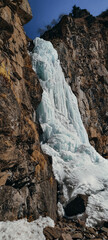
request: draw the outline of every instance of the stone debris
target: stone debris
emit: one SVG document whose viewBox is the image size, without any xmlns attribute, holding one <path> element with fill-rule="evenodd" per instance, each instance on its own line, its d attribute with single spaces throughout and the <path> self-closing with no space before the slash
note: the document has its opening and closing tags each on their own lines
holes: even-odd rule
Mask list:
<svg viewBox="0 0 108 240">
<path fill-rule="evenodd" d="M 54 228 L 50 227 L 46 227 L 44 230 L 44 234 L 46 238 L 46 240 L 55 240 L 53 239 L 60 240 L 75 240 L 73 239 L 81 240 L 79 239 L 86 240 L 88 239 L 93 240 L 107 240 L 108 238 L 108 228 L 103 227 L 104 225 L 104 223 L 103 222 L 103 226 L 98 226 L 94 228 L 90 227 L 88 227 L 85 225 L 80 225 L 78 220 L 74 220 L 62 219 L 62 220 L 57 222 L 55 227 Z"/>
<path fill-rule="evenodd" d="M 44 234 L 46 238 L 47 239 L 51 240 L 60 238 L 61 234 L 61 229 L 55 227 L 55 228 L 50 227 L 46 227 L 43 232 L 44 232 Z"/>
<path fill-rule="evenodd" d="M 63 233 L 60 238 L 60 240 L 72 240 L 72 238 L 70 234 Z"/>
</svg>

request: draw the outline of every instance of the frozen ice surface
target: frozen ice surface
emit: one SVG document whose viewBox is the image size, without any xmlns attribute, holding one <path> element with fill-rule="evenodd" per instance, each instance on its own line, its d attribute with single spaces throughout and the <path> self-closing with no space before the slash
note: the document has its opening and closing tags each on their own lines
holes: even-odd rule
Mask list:
<svg viewBox="0 0 108 240">
<path fill-rule="evenodd" d="M 56 50 L 53 47 L 51 43 L 42 39 L 36 38 L 34 41 L 35 46 L 34 50 L 32 54 L 32 60 L 33 68 L 36 72 L 40 80 L 41 85 L 43 89 L 43 93 L 41 102 L 37 110 L 37 117 L 40 123 L 43 130 L 42 141 L 41 145 L 44 152 L 52 156 L 53 162 L 53 169 L 56 179 L 61 183 L 63 183 L 64 195 L 67 201 L 78 194 L 86 194 L 90 195 L 86 211 L 88 215 L 87 224 L 90 226 L 97 223 L 102 220 L 108 220 L 108 161 L 100 156 L 90 144 L 88 138 L 87 134 L 82 122 L 78 108 L 77 100 L 75 96 L 66 82 L 60 64 Z M 62 209 L 60 206 L 59 211 Z"/>
<path fill-rule="evenodd" d="M 5 222 L 0 222 L 0 240 L 44 240 L 46 239 L 44 235 L 43 234 L 43 229 L 47 226 L 49 226 L 54 227 L 54 223 L 53 220 L 48 217 L 44 218 L 41 217 L 37 220 L 29 223 L 26 219 L 24 219 L 12 222 L 9 221 Z"/>
</svg>

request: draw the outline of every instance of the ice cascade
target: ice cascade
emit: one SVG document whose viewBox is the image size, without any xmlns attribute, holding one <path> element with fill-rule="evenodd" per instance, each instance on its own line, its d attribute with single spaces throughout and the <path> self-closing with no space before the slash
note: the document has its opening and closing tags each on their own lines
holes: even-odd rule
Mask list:
<svg viewBox="0 0 108 240">
<path fill-rule="evenodd" d="M 44 40 L 37 37 L 34 41 L 35 46 L 32 54 L 32 62 L 34 71 L 36 72 L 40 80 L 40 83 L 43 89 L 43 93 L 41 102 L 37 110 L 37 117 L 40 123 L 43 130 L 43 134 L 41 140 L 41 144 L 43 151 L 52 156 L 53 162 L 53 168 L 54 174 L 59 183 L 63 184 L 63 191 L 66 201 L 74 197 L 78 194 L 86 194 L 89 196 L 86 211 L 88 217 L 86 221 L 87 225 L 91 226 L 96 224 L 102 220 L 108 221 L 108 161 L 100 156 L 90 144 L 88 138 L 87 134 L 82 122 L 78 108 L 77 101 L 75 96 L 66 82 L 60 64 L 57 53 L 50 42 Z"/>
</svg>

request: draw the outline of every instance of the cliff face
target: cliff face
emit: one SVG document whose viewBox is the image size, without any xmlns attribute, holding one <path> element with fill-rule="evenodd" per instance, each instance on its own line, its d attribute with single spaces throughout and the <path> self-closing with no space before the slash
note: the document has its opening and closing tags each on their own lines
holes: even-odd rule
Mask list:
<svg viewBox="0 0 108 240">
<path fill-rule="evenodd" d="M 0 220 L 13 220 L 26 217 L 30 220 L 37 218 L 40 215 L 48 215 L 54 219 L 56 218 L 56 182 L 53 175 L 51 158 L 41 152 L 39 137 L 40 128 L 39 125 L 35 123 L 36 119 L 35 109 L 41 100 L 42 90 L 40 86 L 36 75 L 32 69 L 30 57 L 27 52 L 27 40 L 23 28 L 23 24 L 27 23 L 32 17 L 31 9 L 27 1 L 23 0 L 15 1 L 8 0 L 6 1 L 0 1 Z"/>
<path fill-rule="evenodd" d="M 83 10 L 79 13 L 74 18 L 70 15 L 68 16 L 64 16 L 58 24 L 52 29 L 44 34 L 42 37 L 47 40 L 51 41 L 58 52 L 59 58 L 67 81 L 71 87 L 76 96 L 78 100 L 79 107 L 83 122 L 88 133 L 90 142 L 101 155 L 107 158 L 108 156 L 108 129 L 107 125 L 108 115 L 107 109 L 108 103 L 108 18 L 107 14 L 96 18 L 92 17 L 88 12 Z"/>
</svg>

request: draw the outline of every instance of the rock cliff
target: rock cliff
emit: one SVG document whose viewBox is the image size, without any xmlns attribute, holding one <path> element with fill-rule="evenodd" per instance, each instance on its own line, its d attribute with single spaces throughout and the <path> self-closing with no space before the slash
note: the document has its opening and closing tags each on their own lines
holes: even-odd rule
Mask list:
<svg viewBox="0 0 108 240">
<path fill-rule="evenodd" d="M 49 216 L 54 219 L 56 219 L 56 183 L 52 171 L 52 161 L 50 157 L 42 153 L 39 138 L 39 133 L 41 129 L 38 123 L 36 123 L 36 115 L 35 111 L 41 99 L 42 91 L 36 75 L 32 69 L 30 58 L 27 51 L 27 40 L 23 28 L 23 24 L 27 23 L 32 17 L 30 6 L 26 0 L 4 0 L 0 2 L 0 221 L 20 219 L 20 218 L 27 217 L 29 221 L 35 219 L 40 215 Z"/>
<path fill-rule="evenodd" d="M 43 35 L 42 38 L 51 41 L 58 52 L 60 61 L 67 81 L 71 87 L 76 96 L 78 100 L 79 107 L 83 122 L 88 133 L 90 142 L 100 154 L 104 157 L 108 158 L 108 128 L 107 124 L 108 118 L 108 108 L 107 110 L 108 102 L 108 11 L 97 17 L 93 17 L 89 12 L 85 10 L 80 10 L 79 7 L 75 13 L 74 11 L 74 17 L 71 13 L 69 16 L 65 15 L 57 25 Z"/>
</svg>

